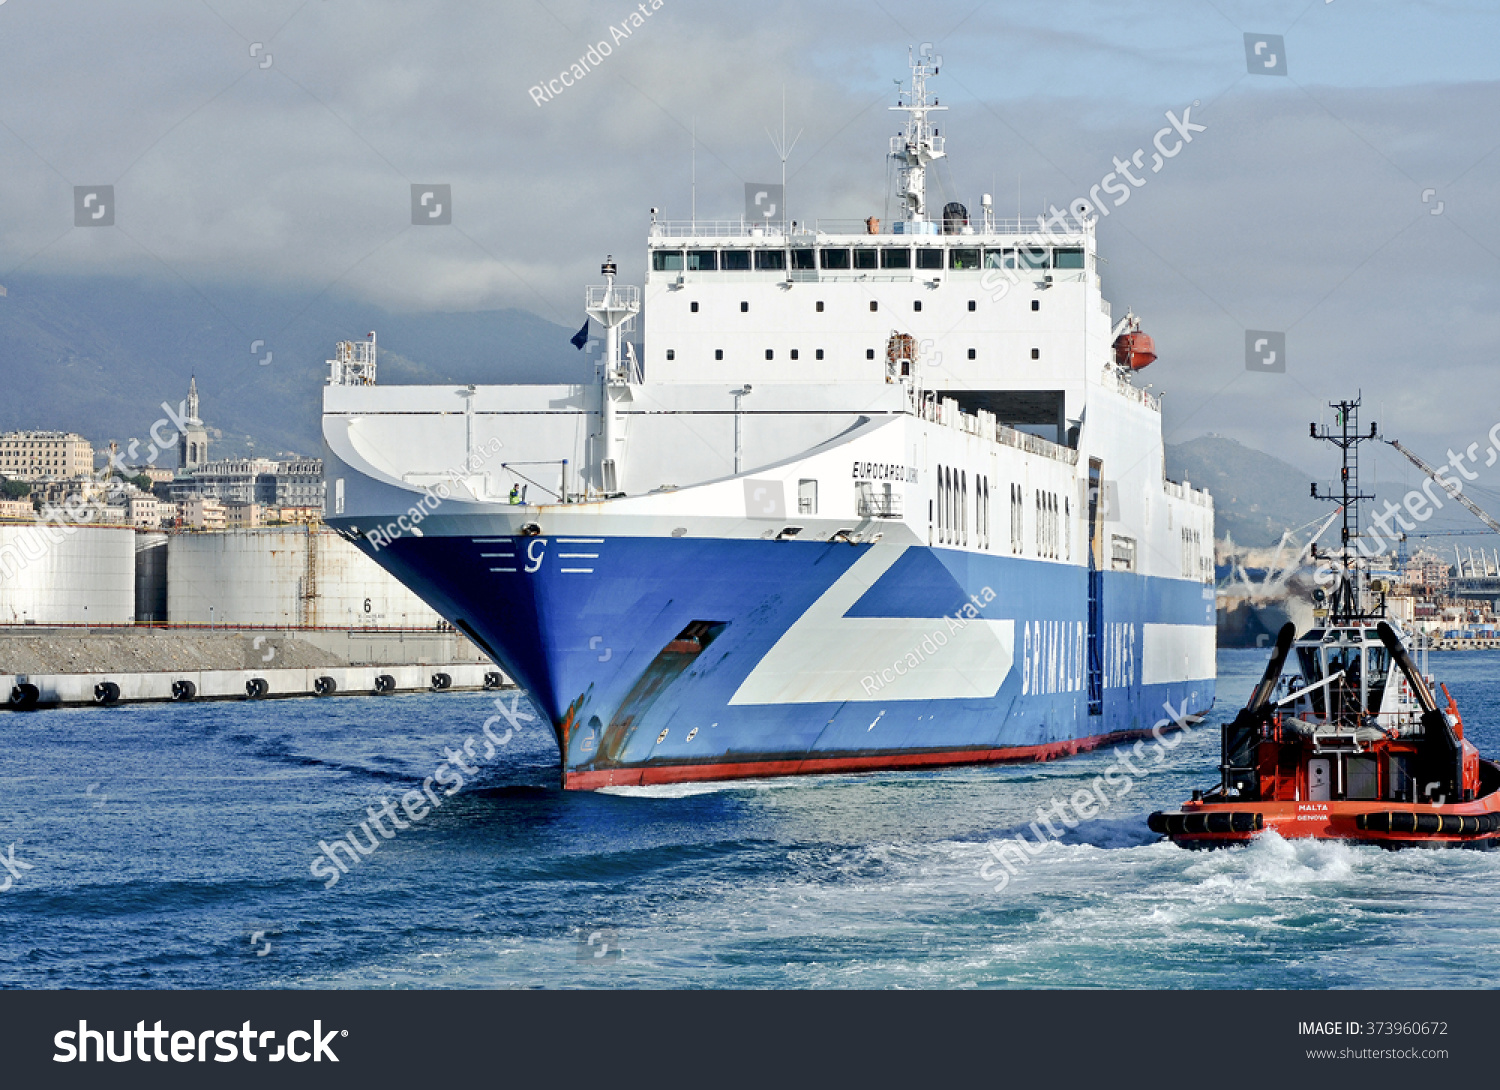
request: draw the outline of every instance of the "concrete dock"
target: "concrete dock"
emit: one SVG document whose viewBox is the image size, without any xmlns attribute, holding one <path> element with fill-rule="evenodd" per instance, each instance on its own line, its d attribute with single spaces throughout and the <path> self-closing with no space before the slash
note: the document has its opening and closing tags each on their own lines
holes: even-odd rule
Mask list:
<svg viewBox="0 0 1500 1090">
<path fill-rule="evenodd" d="M 511 687 L 510 681 L 460 633 L 438 630 L 338 629 L 289 628 L 214 630 L 199 627 L 19 628 L 0 629 L 0 707 L 22 710 L 47 707 L 153 701 L 178 701 L 384 694 L 423 691 L 468 691 Z"/>
</svg>

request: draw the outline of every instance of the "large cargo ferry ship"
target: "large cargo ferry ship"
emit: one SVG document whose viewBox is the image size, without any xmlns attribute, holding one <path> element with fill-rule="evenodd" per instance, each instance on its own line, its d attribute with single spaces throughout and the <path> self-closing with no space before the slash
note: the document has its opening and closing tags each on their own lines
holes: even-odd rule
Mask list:
<svg viewBox="0 0 1500 1090">
<path fill-rule="evenodd" d="M 946 153 L 926 84 L 936 69 L 918 60 L 896 102 L 905 126 L 890 142 L 899 214 L 887 221 L 791 221 L 767 199 L 733 222 L 651 220 L 644 290 L 618 284 L 613 260 L 586 294 L 586 312 L 602 333 L 596 383 L 385 388 L 375 383 L 373 345 L 343 344 L 323 401 L 329 522 L 465 632 L 524 688 L 557 735 L 564 788 L 582 789 L 761 776 L 1044 760 L 1144 733 L 1166 715 L 1206 711 L 1214 696 L 1213 504 L 1207 492 L 1165 479 L 1159 397 L 1133 380 L 1155 350 L 1131 314 L 1115 322 L 1099 287 L 1094 220 L 1085 208 L 1028 222 L 997 219 L 987 195 L 975 220 L 959 202 L 929 208 L 929 172 Z M 641 350 L 628 339 L 644 306 Z"/>
</svg>

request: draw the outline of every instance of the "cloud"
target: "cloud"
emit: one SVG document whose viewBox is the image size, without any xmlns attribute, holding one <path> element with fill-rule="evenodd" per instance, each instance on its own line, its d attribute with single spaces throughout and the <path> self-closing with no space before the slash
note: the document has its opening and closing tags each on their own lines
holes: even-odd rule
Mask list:
<svg viewBox="0 0 1500 1090">
<path fill-rule="evenodd" d="M 740 6 L 669 0 L 630 28 L 631 3 L 598 0 L 496 5 L 162 0 L 138 5 L 9 3 L 0 16 L 0 274 L 137 275 L 187 283 L 251 337 L 295 317 L 236 310 L 247 286 L 354 296 L 391 310 L 440 311 L 519 307 L 570 327 L 579 320 L 581 290 L 610 252 L 627 280 L 640 280 L 649 207 L 687 218 L 695 126 L 698 216 L 737 216 L 744 181 L 776 180 L 781 169 L 765 130 L 779 126 L 784 88 L 789 134 L 802 133 L 789 165 L 788 204 L 796 218 L 885 216 L 892 80 L 903 76 L 907 46 L 933 40 L 946 65 L 933 85 L 949 111 L 941 122 L 952 156 L 938 184 L 973 208 L 984 190 L 1008 210 L 1018 184 L 1027 215 L 1081 194 L 1193 99 L 1210 129 L 1100 225 L 1105 287 L 1116 308 L 1141 313 L 1162 357 L 1145 376 L 1168 393 L 1164 421 L 1172 440 L 1212 431 L 1301 457 L 1296 441 L 1321 402 L 1362 388 L 1390 432 L 1432 448 L 1489 430 L 1496 326 L 1500 233 L 1493 220 L 1500 144 L 1500 84 L 1473 78 L 1476 50 L 1495 20 L 1477 9 L 1280 5 L 1167 12 L 1149 5 L 1088 4 L 1063 10 L 850 4 Z M 1287 33 L 1290 78 L 1247 77 L 1243 68 L 1242 29 Z M 1244 372 L 1243 329 L 1286 330 L 1289 363 L 1285 376 Z M 117 230 L 72 227 L 72 185 L 114 184 Z M 409 195 L 413 182 L 452 185 L 452 226 L 412 226 Z M 539 107 L 527 89 L 559 75 L 600 40 L 613 46 L 600 65 Z M 1376 57 L 1400 44 L 1402 63 L 1351 67 L 1348 53 Z"/>
</svg>

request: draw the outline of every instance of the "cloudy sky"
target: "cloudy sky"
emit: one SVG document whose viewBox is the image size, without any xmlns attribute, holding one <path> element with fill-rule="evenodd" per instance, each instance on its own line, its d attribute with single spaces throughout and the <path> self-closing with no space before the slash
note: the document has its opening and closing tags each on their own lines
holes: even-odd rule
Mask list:
<svg viewBox="0 0 1500 1090">
<path fill-rule="evenodd" d="M 883 214 L 894 80 L 905 76 L 907 47 L 926 44 L 944 59 L 936 81 L 950 157 L 941 195 L 977 206 L 981 191 L 1028 215 L 1079 196 L 1150 140 L 1170 110 L 1208 128 L 1099 225 L 1106 294 L 1142 316 L 1161 357 L 1147 375 L 1165 397 L 1169 442 L 1217 431 L 1315 468 L 1327 460 L 1304 436 L 1324 401 L 1362 388 L 1369 417 L 1432 458 L 1483 439 L 1499 419 L 1500 269 L 1500 5 L 1477 2 L 1385 3 L 1375 0 L 1120 2 L 724 3 L 666 0 L 635 28 L 627 0 L 511 0 L 498 4 L 380 0 L 0 0 L 0 284 L 33 274 L 159 278 L 192 287 L 209 307 L 248 331 L 294 317 L 252 312 L 263 289 L 333 294 L 398 310 L 449 311 L 519 307 L 570 328 L 581 322 L 581 291 L 608 252 L 638 281 L 650 206 L 669 219 L 689 216 L 695 129 L 698 216 L 738 216 L 744 182 L 774 180 L 780 169 L 767 128 L 801 134 L 788 163 L 788 208 L 797 219 Z M 75 228 L 75 186 L 114 186 L 114 228 Z M 613 49 L 595 70 L 540 105 L 528 89 L 557 76 L 601 39 Z M 451 224 L 412 226 L 410 186 L 451 185 Z M 1285 333 L 1285 373 L 1247 371 L 1245 330 Z M 1245 35 L 1281 37 L 1285 74 L 1250 73 Z M 1375 464 L 1385 480 L 1414 479 L 1414 472 L 1388 451 Z"/>
</svg>

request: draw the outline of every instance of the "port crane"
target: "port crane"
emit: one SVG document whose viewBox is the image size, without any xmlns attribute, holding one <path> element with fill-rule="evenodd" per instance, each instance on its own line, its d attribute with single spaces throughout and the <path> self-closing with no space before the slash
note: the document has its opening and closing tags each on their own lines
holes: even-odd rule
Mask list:
<svg viewBox="0 0 1500 1090">
<path fill-rule="evenodd" d="M 1497 521 L 1462 493 L 1461 487 L 1439 476 L 1437 471 L 1408 448 L 1396 440 L 1385 440 L 1428 476 L 1438 483 L 1451 497 L 1470 511 L 1491 530 L 1500 533 L 1500 522 Z"/>
</svg>

